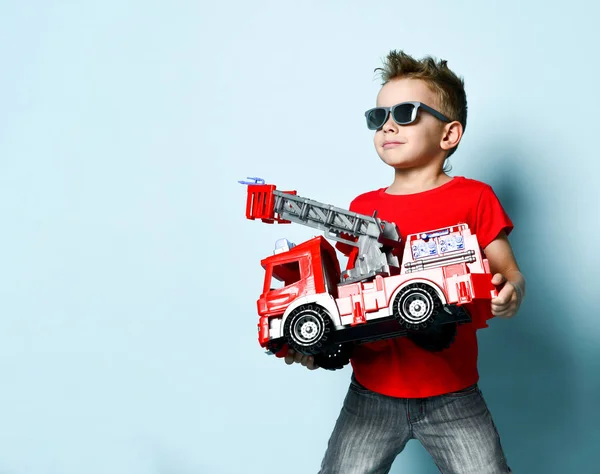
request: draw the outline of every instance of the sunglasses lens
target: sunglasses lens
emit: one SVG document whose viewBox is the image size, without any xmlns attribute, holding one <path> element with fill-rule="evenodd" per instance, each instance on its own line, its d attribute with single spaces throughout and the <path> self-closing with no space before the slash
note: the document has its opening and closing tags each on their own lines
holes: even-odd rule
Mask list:
<svg viewBox="0 0 600 474">
<path fill-rule="evenodd" d="M 386 121 L 387 117 L 387 111 L 382 108 L 376 108 L 368 112 L 367 117 L 367 124 L 368 128 L 372 130 L 376 130 L 383 126 Z"/>
<path fill-rule="evenodd" d="M 402 104 L 394 108 L 393 117 L 395 121 L 399 124 L 407 124 L 412 122 L 413 111 L 415 106 L 411 104 Z"/>
</svg>

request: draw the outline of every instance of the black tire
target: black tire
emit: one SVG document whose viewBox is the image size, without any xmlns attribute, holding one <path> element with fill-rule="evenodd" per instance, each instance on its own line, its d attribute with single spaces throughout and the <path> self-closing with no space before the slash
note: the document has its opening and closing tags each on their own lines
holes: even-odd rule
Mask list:
<svg viewBox="0 0 600 474">
<path fill-rule="evenodd" d="M 352 355 L 354 345 L 351 343 L 346 343 L 344 344 L 336 344 L 329 347 L 322 352 L 315 355 L 314 360 L 316 365 L 321 368 L 327 370 L 336 370 L 341 369 L 349 363 Z"/>
<path fill-rule="evenodd" d="M 434 321 L 436 315 L 441 308 L 441 301 L 437 293 L 432 286 L 424 283 L 416 283 L 408 285 L 400 291 L 394 300 L 393 307 L 393 315 L 403 328 L 414 330 L 424 329 Z"/>
<path fill-rule="evenodd" d="M 324 308 L 317 304 L 308 304 L 300 306 L 292 311 L 287 318 L 284 324 L 284 335 L 290 347 L 296 351 L 306 355 L 314 355 L 319 353 L 326 347 L 331 329 L 332 323 L 328 313 Z"/>
<path fill-rule="evenodd" d="M 457 333 L 457 323 L 448 323 L 444 324 L 434 324 L 426 328 L 417 331 L 409 330 L 407 336 L 410 340 L 423 349 L 433 352 L 440 352 L 450 347 L 454 341 Z"/>
</svg>

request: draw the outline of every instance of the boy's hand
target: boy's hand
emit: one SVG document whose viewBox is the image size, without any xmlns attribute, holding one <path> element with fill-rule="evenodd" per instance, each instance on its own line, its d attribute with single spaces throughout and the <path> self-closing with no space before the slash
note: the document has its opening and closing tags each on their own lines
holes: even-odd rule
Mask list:
<svg viewBox="0 0 600 474">
<path fill-rule="evenodd" d="M 492 279 L 492 283 L 496 286 L 503 285 L 499 292 L 497 297 L 491 300 L 491 309 L 493 315 L 503 318 L 511 318 L 516 314 L 521 304 L 523 297 L 523 289 L 524 283 L 521 279 L 509 280 L 501 273 L 496 273 Z"/>
<path fill-rule="evenodd" d="M 290 365 L 294 363 L 299 363 L 306 367 L 310 370 L 314 370 L 319 367 L 314 363 L 314 357 L 305 355 L 290 348 L 285 356 L 285 360 L 286 364 Z"/>
</svg>

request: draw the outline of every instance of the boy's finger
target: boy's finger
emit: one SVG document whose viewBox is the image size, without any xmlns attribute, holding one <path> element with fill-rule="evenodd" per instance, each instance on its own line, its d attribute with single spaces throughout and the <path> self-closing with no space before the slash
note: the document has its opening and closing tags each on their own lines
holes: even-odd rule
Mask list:
<svg viewBox="0 0 600 474">
<path fill-rule="evenodd" d="M 284 358 L 286 364 L 290 365 L 294 363 L 294 355 L 293 351 L 291 351 L 287 353 Z"/>
<path fill-rule="evenodd" d="M 515 313 L 514 309 L 508 309 L 498 313 L 496 316 L 502 318 L 510 318 L 514 316 L 515 314 Z"/>
<path fill-rule="evenodd" d="M 493 306 L 503 306 L 507 304 L 508 303 L 508 299 L 503 296 L 499 296 L 491 300 L 492 307 Z"/>
<path fill-rule="evenodd" d="M 502 305 L 498 305 L 492 304 L 492 313 L 496 316 L 503 317 L 510 313 L 516 313 L 517 306 L 515 298 L 513 298 L 506 304 Z"/>
<path fill-rule="evenodd" d="M 491 306 L 492 310 L 497 312 L 500 311 L 504 311 L 514 306 L 514 302 L 512 298 L 507 301 L 501 302 L 492 302 Z"/>
<path fill-rule="evenodd" d="M 506 304 L 511 300 L 513 295 L 515 291 L 514 287 L 508 282 L 501 290 L 496 298 L 492 299 L 492 303 L 497 304 L 502 304 L 502 305 Z"/>
<path fill-rule="evenodd" d="M 497 273 L 493 276 L 492 280 L 492 284 L 498 286 L 505 282 L 506 280 L 506 278 L 501 273 Z"/>
</svg>

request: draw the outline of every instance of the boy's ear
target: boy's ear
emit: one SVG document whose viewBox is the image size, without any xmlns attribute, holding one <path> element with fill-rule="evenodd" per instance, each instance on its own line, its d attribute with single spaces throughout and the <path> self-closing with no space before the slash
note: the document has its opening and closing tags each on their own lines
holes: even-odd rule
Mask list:
<svg viewBox="0 0 600 474">
<path fill-rule="evenodd" d="M 445 150 L 449 150 L 457 146 L 462 138 L 463 130 L 462 124 L 458 121 L 454 121 L 449 123 L 444 126 L 444 132 L 440 143 L 440 147 Z"/>
</svg>

